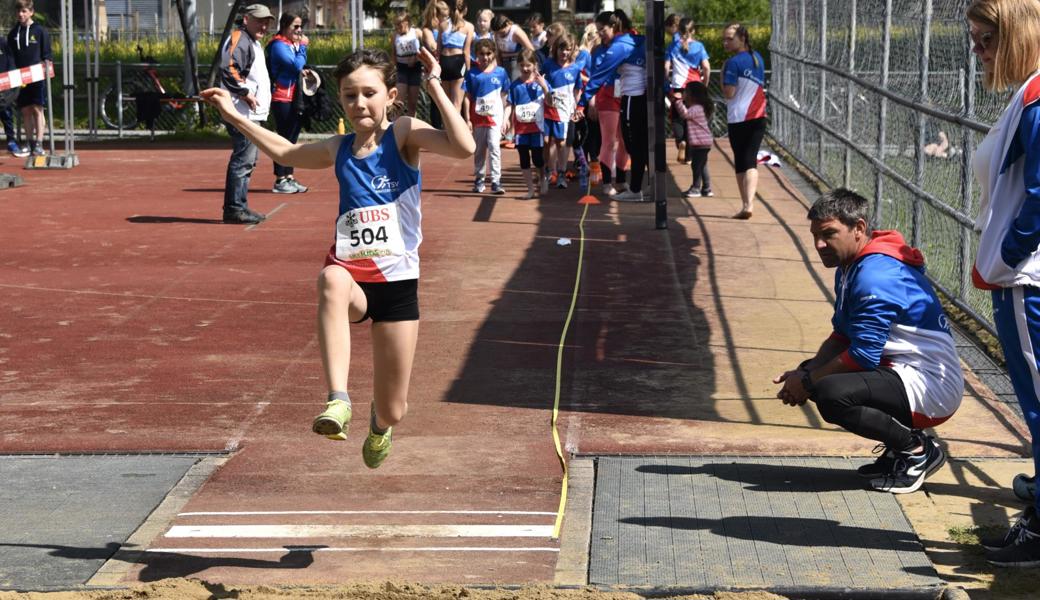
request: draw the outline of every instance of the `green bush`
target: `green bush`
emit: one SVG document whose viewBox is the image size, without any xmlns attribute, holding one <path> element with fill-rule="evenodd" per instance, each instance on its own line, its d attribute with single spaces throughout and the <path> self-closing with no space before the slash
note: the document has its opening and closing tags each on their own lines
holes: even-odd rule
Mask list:
<svg viewBox="0 0 1040 600">
<path fill-rule="evenodd" d="M 139 44 L 145 55 L 155 58 L 157 62 L 165 64 L 184 63 L 184 45 L 182 39 L 170 37 L 161 39 L 145 38 L 137 40 L 128 40 L 106 41 L 100 45 L 100 62 L 105 63 L 137 63 L 140 59 L 136 49 Z M 308 51 L 308 63 L 316 65 L 335 65 L 350 51 L 351 40 L 349 32 L 312 36 Z M 203 70 L 210 64 L 217 50 L 219 38 L 215 36 L 201 36 L 198 42 L 198 63 Z M 366 35 L 365 43 L 366 47 L 376 47 L 389 50 L 389 42 L 385 35 Z M 81 64 L 85 57 L 85 45 L 77 40 L 74 47 L 74 59 L 77 64 Z M 52 41 L 55 56 L 60 56 L 60 44 L 56 38 Z"/>
</svg>

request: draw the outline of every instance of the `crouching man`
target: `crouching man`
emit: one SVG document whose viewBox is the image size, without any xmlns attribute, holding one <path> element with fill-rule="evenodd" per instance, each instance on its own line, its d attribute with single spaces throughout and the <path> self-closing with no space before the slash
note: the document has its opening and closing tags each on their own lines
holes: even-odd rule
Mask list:
<svg viewBox="0 0 1040 600">
<path fill-rule="evenodd" d="M 945 463 L 945 453 L 921 430 L 947 421 L 959 407 L 963 393 L 963 377 L 946 316 L 935 293 L 924 273 L 924 259 L 920 251 L 907 245 L 898 231 L 869 231 L 869 201 L 846 189 L 835 189 L 815 201 L 808 214 L 816 249 L 825 267 L 835 268 L 835 309 L 831 320 L 834 331 L 822 344 L 814 357 L 775 378 L 773 383 L 784 384 L 777 395 L 786 405 L 799 406 L 812 399 L 824 420 L 884 445 L 880 456 L 875 462 L 858 468 L 876 490 L 907 494 L 919 489 L 925 479 Z"/>
</svg>

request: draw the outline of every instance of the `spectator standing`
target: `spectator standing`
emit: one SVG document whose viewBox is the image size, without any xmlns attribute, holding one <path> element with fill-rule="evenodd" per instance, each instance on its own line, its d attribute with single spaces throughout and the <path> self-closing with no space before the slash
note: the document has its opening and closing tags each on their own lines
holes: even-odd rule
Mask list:
<svg viewBox="0 0 1040 600">
<path fill-rule="evenodd" d="M 678 161 L 682 163 L 686 162 L 686 121 L 675 113 L 677 103 L 681 103 L 687 84 L 691 82 L 709 82 L 710 66 L 709 57 L 703 44 L 694 38 L 695 28 L 692 19 L 684 18 L 679 23 L 676 33 L 677 39 L 671 45 L 666 55 L 665 70 L 668 75 L 673 105 L 672 121 L 673 131 L 678 148 Z"/>
<path fill-rule="evenodd" d="M 444 4 L 438 0 L 438 12 L 439 42 L 441 73 L 441 82 L 457 111 L 461 111 L 465 95 L 463 90 L 464 74 L 470 67 L 470 55 L 474 32 L 474 26 L 465 19 L 467 7 L 463 0 L 456 0 L 450 4 L 443 5 L 447 12 L 442 12 L 439 5 Z"/>
<path fill-rule="evenodd" d="M 274 116 L 278 134 L 293 143 L 297 142 L 301 129 L 301 123 L 297 109 L 297 95 L 303 92 L 299 88 L 300 77 L 306 63 L 309 40 L 302 30 L 302 18 L 292 13 L 283 12 L 279 21 L 279 31 L 268 45 L 268 56 L 270 60 L 270 73 L 273 86 L 271 110 Z M 274 172 L 276 179 L 272 191 L 276 193 L 288 194 L 306 192 L 308 188 L 295 180 L 293 167 L 279 164 L 274 162 Z"/>
<path fill-rule="evenodd" d="M 500 14 L 494 16 L 490 24 L 491 30 L 493 31 L 498 50 L 500 66 L 512 77 L 516 77 L 515 60 L 521 50 L 526 49 L 534 51 L 535 49 L 530 39 L 520 26 L 515 24 L 505 15 Z"/>
<path fill-rule="evenodd" d="M 42 63 L 49 63 L 52 59 L 51 45 L 49 33 L 39 24 L 34 21 L 34 5 L 32 0 L 16 0 L 14 4 L 18 22 L 8 35 L 7 40 L 15 68 L 23 68 Z M 44 111 L 47 101 L 47 81 L 39 81 L 23 86 L 15 103 L 21 113 L 29 154 L 36 156 L 44 156 L 43 137 L 47 125 Z M 26 155 L 23 150 L 17 154 Z"/>
<path fill-rule="evenodd" d="M 536 51 L 540 51 L 547 43 L 547 35 L 544 19 L 540 13 L 537 12 L 530 14 L 526 21 L 526 25 L 530 33 L 529 36 L 532 46 Z"/>
<path fill-rule="evenodd" d="M 244 8 L 241 26 L 230 35 L 221 52 L 220 71 L 220 86 L 229 91 L 234 106 L 239 113 L 251 121 L 259 123 L 265 122 L 270 112 L 271 100 L 271 83 L 261 42 L 275 18 L 267 6 L 260 4 L 251 4 Z M 263 221 L 266 216 L 248 208 L 247 194 L 250 177 L 255 168 L 258 156 L 258 148 L 230 122 L 225 120 L 225 126 L 232 139 L 233 147 L 226 174 L 223 210 L 224 223 L 256 224 Z"/>
<path fill-rule="evenodd" d="M 737 219 L 751 219 L 753 212 L 753 204 L 757 191 L 758 174 L 757 167 L 757 156 L 766 128 L 766 99 L 764 89 L 764 62 L 760 54 L 751 47 L 751 40 L 747 28 L 737 22 L 726 27 L 723 33 L 723 44 L 726 51 L 732 54 L 723 67 L 723 92 L 727 102 L 728 134 L 733 153 L 736 176 L 743 208 L 733 217 Z"/>
<path fill-rule="evenodd" d="M 400 12 L 394 19 L 395 28 L 391 43 L 391 52 L 396 65 L 398 97 L 405 100 L 405 116 L 415 116 L 422 82 L 422 69 L 418 59 L 423 34 L 421 30 L 412 26 L 411 17 L 407 12 Z"/>
<path fill-rule="evenodd" d="M 1006 109 L 977 147 L 971 164 L 982 195 L 976 225 L 981 231 L 973 273 L 975 287 L 991 291 L 993 317 L 1011 381 L 1030 433 L 1035 474 L 1040 468 L 1040 401 L 1038 361 L 1040 346 L 1040 166 L 1040 42 L 1040 4 L 1032 0 L 974 0 L 966 11 L 973 51 L 983 66 L 985 87 L 996 92 L 1015 90 Z M 989 563 L 1005 567 L 1040 567 L 1040 502 L 1034 494 L 1031 502 L 1005 535 L 981 539 Z"/>
<path fill-rule="evenodd" d="M 647 166 L 649 150 L 646 132 L 647 106 L 645 36 L 632 34 L 632 25 L 626 13 L 621 10 L 601 12 L 595 19 L 597 30 L 606 50 L 596 56 L 582 99 L 582 106 L 604 85 L 613 85 L 617 80 L 621 101 L 621 115 L 622 133 L 626 148 L 631 156 L 631 168 L 627 189 L 616 192 L 611 198 L 617 201 L 639 202 L 647 201 L 642 192 L 643 179 Z"/>
<path fill-rule="evenodd" d="M 11 155 L 17 157 L 28 157 L 28 150 L 21 147 L 17 140 L 17 133 L 14 124 L 13 108 L 19 90 L 8 90 L 2 94 L 9 97 L 9 103 L 3 106 L 3 99 L 0 97 L 0 120 L 3 126 L 8 150 Z M 14 69 L 14 62 L 9 52 L 6 38 L 0 38 L 0 73 Z"/>
</svg>

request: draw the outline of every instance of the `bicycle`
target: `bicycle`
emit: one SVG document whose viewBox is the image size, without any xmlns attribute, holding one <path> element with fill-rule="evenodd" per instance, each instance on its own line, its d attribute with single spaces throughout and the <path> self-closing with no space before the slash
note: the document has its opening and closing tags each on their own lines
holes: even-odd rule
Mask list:
<svg viewBox="0 0 1040 600">
<path fill-rule="evenodd" d="M 122 80 L 122 113 L 119 112 L 119 91 L 114 83 L 102 93 L 99 102 L 99 112 L 102 120 L 109 129 L 120 129 L 120 115 L 123 129 L 135 129 L 140 121 L 138 117 L 138 97 L 147 94 L 154 94 L 159 102 L 159 114 L 156 121 L 161 118 L 167 122 L 171 116 L 175 123 L 191 123 L 196 118 L 199 108 L 196 100 L 186 98 L 178 91 L 168 91 L 162 82 L 157 68 L 159 63 L 153 56 L 144 54 L 144 50 L 139 43 L 136 47 L 140 62 L 136 69 L 127 73 Z M 190 107 L 190 111 L 184 110 Z"/>
</svg>

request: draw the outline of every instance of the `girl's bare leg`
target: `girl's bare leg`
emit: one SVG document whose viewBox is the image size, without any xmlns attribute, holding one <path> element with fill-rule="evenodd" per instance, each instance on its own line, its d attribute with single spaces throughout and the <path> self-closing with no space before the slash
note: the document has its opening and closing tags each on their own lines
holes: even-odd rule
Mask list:
<svg viewBox="0 0 1040 600">
<path fill-rule="evenodd" d="M 416 114 L 420 90 L 420 86 L 408 86 L 407 105 L 408 115 L 414 117 Z"/>
<path fill-rule="evenodd" d="M 329 391 L 347 391 L 349 368 L 351 354 L 350 323 L 362 319 L 367 309 L 367 297 L 346 269 L 335 265 L 331 265 L 323 269 L 318 279 L 318 334 L 321 357 Z"/>
<path fill-rule="evenodd" d="M 376 416 L 376 427 L 382 430 L 395 425 L 403 419 L 408 409 L 407 398 L 419 327 L 419 321 L 382 322 L 373 324 L 372 331 L 374 405 Z"/>
</svg>

